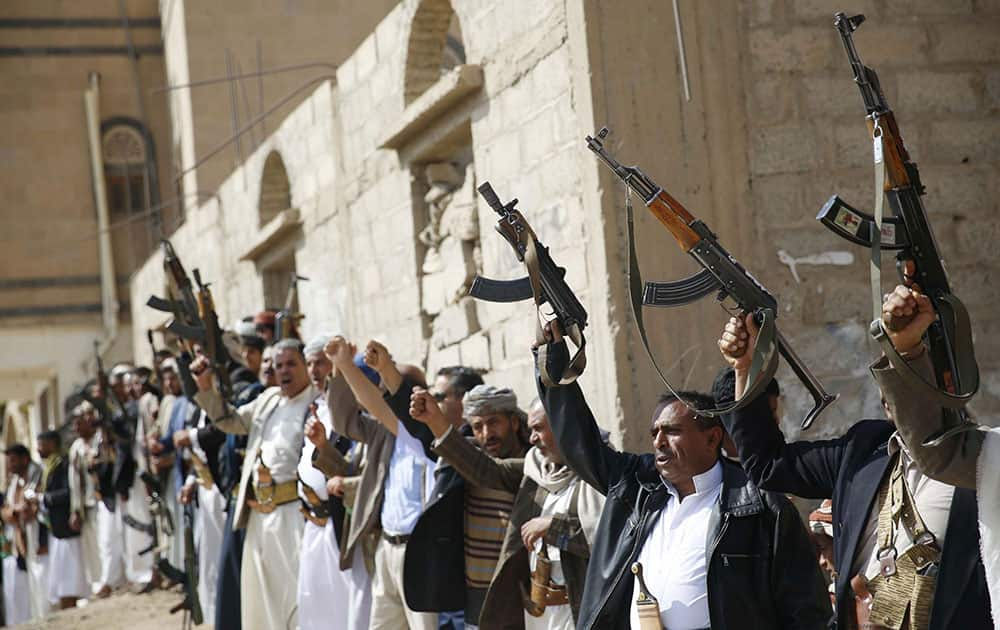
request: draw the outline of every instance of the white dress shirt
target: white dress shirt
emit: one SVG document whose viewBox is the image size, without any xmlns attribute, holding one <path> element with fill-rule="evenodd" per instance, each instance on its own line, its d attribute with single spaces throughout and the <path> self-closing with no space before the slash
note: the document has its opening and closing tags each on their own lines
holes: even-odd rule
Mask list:
<svg viewBox="0 0 1000 630">
<path fill-rule="evenodd" d="M 642 564 L 644 580 L 652 596 L 659 601 L 661 624 L 670 630 L 691 630 L 711 627 L 708 601 L 706 552 L 708 524 L 721 492 L 723 480 L 722 464 L 718 461 L 711 469 L 694 477 L 695 492 L 681 500 L 678 492 L 670 483 L 663 482 L 670 495 L 649 535 L 643 543 L 637 559 Z M 638 612 L 634 595 L 639 586 L 636 579 L 631 600 L 630 621 L 632 629 L 639 629 Z"/>
<path fill-rule="evenodd" d="M 397 433 L 386 479 L 381 517 L 383 530 L 389 535 L 409 535 L 414 528 L 433 489 L 435 462 L 426 456 L 422 443 L 408 432 L 402 422 L 397 420 Z"/>
<path fill-rule="evenodd" d="M 888 450 L 890 456 L 900 450 L 906 483 L 916 503 L 917 510 L 929 531 L 935 536 L 938 547 L 943 549 L 952 500 L 955 487 L 940 482 L 924 475 L 908 453 L 898 433 L 894 433 L 889 439 Z M 863 568 L 865 577 L 872 579 L 880 575 L 880 564 L 878 558 L 877 526 L 880 507 L 876 495 L 862 534 L 851 568 L 851 575 L 857 575 Z M 900 519 L 894 537 L 894 545 L 899 557 L 914 544 Z"/>
</svg>

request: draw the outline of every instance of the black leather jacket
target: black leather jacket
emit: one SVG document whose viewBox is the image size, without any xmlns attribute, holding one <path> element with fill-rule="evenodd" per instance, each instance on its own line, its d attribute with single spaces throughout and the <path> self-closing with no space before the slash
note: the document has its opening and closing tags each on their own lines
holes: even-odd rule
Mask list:
<svg viewBox="0 0 1000 630">
<path fill-rule="evenodd" d="M 748 478 L 740 466 L 723 459 L 723 489 L 706 533 L 707 586 L 711 624 L 713 629 L 826 629 L 832 615 L 829 600 L 808 534 L 796 510 L 784 495 L 760 491 Z M 566 462 L 587 482 L 607 496 L 590 559 L 577 628 L 628 629 L 634 578 L 629 568 L 655 524 L 657 515 L 670 497 L 655 468 L 653 456 L 618 452 L 604 443 L 597 424 L 577 383 L 548 389 L 538 380 L 539 393 Z M 549 374 L 560 375 L 568 358 L 564 343 L 549 345 Z"/>
</svg>

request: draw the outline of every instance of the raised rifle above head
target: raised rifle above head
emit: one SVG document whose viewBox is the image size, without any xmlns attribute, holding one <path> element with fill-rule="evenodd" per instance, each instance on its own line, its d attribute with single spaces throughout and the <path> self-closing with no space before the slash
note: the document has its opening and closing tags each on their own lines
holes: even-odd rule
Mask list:
<svg viewBox="0 0 1000 630">
<path fill-rule="evenodd" d="M 298 327 L 300 321 L 305 318 L 305 315 L 295 310 L 297 305 L 298 297 L 298 281 L 306 281 L 310 279 L 291 271 L 290 276 L 290 282 L 283 308 L 275 315 L 275 336 L 274 341 L 290 338 L 300 338 Z"/>
<path fill-rule="evenodd" d="M 643 306 L 676 307 L 692 303 L 715 292 L 718 302 L 731 297 L 740 313 L 752 313 L 761 330 L 755 346 L 746 390 L 741 397 L 730 405 L 709 410 L 697 409 L 698 414 L 713 416 L 731 411 L 747 404 L 765 389 L 775 372 L 779 355 L 784 358 L 813 398 L 813 407 L 803 420 L 802 427 L 807 429 L 816 417 L 837 398 L 828 394 L 792 349 L 774 323 L 778 313 L 776 299 L 723 247 L 705 223 L 697 218 L 638 167 L 623 165 L 609 153 L 604 143 L 610 132 L 605 126 L 594 137 L 586 136 L 587 146 L 627 185 L 626 201 L 629 267 L 628 280 L 633 315 L 643 345 L 663 383 L 682 401 L 687 402 L 670 383 L 656 361 L 649 347 L 642 310 Z M 655 217 L 673 236 L 682 250 L 690 255 L 703 269 L 686 279 L 669 282 L 642 282 L 634 245 L 634 225 L 630 200 L 632 192 L 636 193 Z"/>
<path fill-rule="evenodd" d="M 854 208 L 835 195 L 828 200 L 817 217 L 828 229 L 847 240 L 871 249 L 872 334 L 888 357 L 896 354 L 881 324 L 882 287 L 881 282 L 881 250 L 895 251 L 898 270 L 905 284 L 916 283 L 932 302 L 939 318 L 928 328 L 926 336 L 935 372 L 936 383 L 928 383 L 911 370 L 901 369 L 902 376 L 913 386 L 934 390 L 937 401 L 947 408 L 960 409 L 973 397 L 979 387 L 979 374 L 973 347 L 968 312 L 960 300 L 952 294 L 945 267 L 922 200 L 925 190 L 916 164 L 910 159 L 895 118 L 881 89 L 876 72 L 862 62 L 853 40 L 854 34 L 865 20 L 864 16 L 836 13 L 834 25 L 841 38 L 857 85 L 861 94 L 872 144 L 875 179 L 875 210 L 870 214 Z M 891 215 L 883 217 L 883 201 L 889 200 Z M 905 360 L 895 362 L 906 366 Z M 959 421 L 964 428 L 970 424 Z"/>
<path fill-rule="evenodd" d="M 495 229 L 513 248 L 518 260 L 525 264 L 528 275 L 519 279 L 506 281 L 477 276 L 468 293 L 478 299 L 493 302 L 511 302 L 533 299 L 540 314 L 543 304 L 549 305 L 562 330 L 577 348 L 564 375 L 557 382 L 550 377 L 546 369 L 545 344 L 539 343 L 538 366 L 540 377 L 546 386 L 571 383 L 582 373 L 586 365 L 584 328 L 587 324 L 587 312 L 565 280 L 565 269 L 557 266 L 550 256 L 548 248 L 541 244 L 528 222 L 516 207 L 518 200 L 514 199 L 506 204 L 502 203 L 488 181 L 478 187 L 478 192 L 499 217 Z M 540 324 L 537 339 L 543 341 Z"/>
</svg>

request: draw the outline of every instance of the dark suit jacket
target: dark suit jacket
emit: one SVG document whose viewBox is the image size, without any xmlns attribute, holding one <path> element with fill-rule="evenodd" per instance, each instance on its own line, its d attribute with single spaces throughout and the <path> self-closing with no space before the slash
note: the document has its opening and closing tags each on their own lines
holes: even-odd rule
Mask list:
<svg viewBox="0 0 1000 630">
<path fill-rule="evenodd" d="M 787 443 L 774 421 L 766 397 L 762 396 L 745 407 L 725 417 L 727 428 L 736 444 L 745 470 L 758 487 L 813 499 L 832 498 L 835 559 L 839 572 L 836 585 L 838 627 L 846 627 L 847 612 L 854 607 L 850 570 L 866 522 L 889 463 L 887 442 L 895 428 L 884 419 L 857 422 L 843 437 L 824 441 Z M 986 629 L 991 627 L 989 599 L 980 555 L 976 496 L 971 490 L 956 489 L 951 507 L 930 622 L 930 630 L 963 629 Z M 884 386 L 883 391 L 887 398 L 900 394 Z"/>
<path fill-rule="evenodd" d="M 81 532 L 72 530 L 69 525 L 71 510 L 69 479 L 68 475 L 69 467 L 68 459 L 63 457 L 59 463 L 53 470 L 48 477 L 44 494 L 44 504 L 48 511 L 50 530 L 54 537 L 61 539 L 78 537 Z"/>
</svg>

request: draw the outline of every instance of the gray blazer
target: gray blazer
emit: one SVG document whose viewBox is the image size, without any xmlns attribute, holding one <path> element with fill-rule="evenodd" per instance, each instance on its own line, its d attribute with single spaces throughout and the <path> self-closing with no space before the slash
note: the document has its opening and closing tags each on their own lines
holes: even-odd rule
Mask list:
<svg viewBox="0 0 1000 630">
<path fill-rule="evenodd" d="M 947 424 L 952 424 L 956 421 L 923 389 L 916 389 L 907 385 L 898 372 L 906 367 L 893 365 L 885 356 L 872 366 L 872 372 L 884 395 L 896 427 L 914 460 L 925 474 L 944 483 L 975 490 L 977 462 L 985 435 L 984 430 L 973 430 L 962 432 L 933 447 L 922 445 L 926 439 Z M 926 380 L 933 383 L 933 369 L 928 353 L 924 353 L 909 364 Z"/>
<path fill-rule="evenodd" d="M 345 540 L 341 547 L 340 567 L 343 571 L 351 567 L 355 547 L 367 536 L 380 528 L 380 517 L 386 478 L 396 439 L 381 423 L 363 414 L 349 386 L 343 376 L 339 374 L 329 380 L 327 399 L 334 431 L 350 439 L 367 444 L 368 449 L 367 460 L 360 477 Z M 328 444 L 327 448 L 319 451 L 314 465 L 330 477 L 338 472 L 327 464 L 338 460 L 329 450 L 335 450 L 332 444 Z"/>
</svg>

